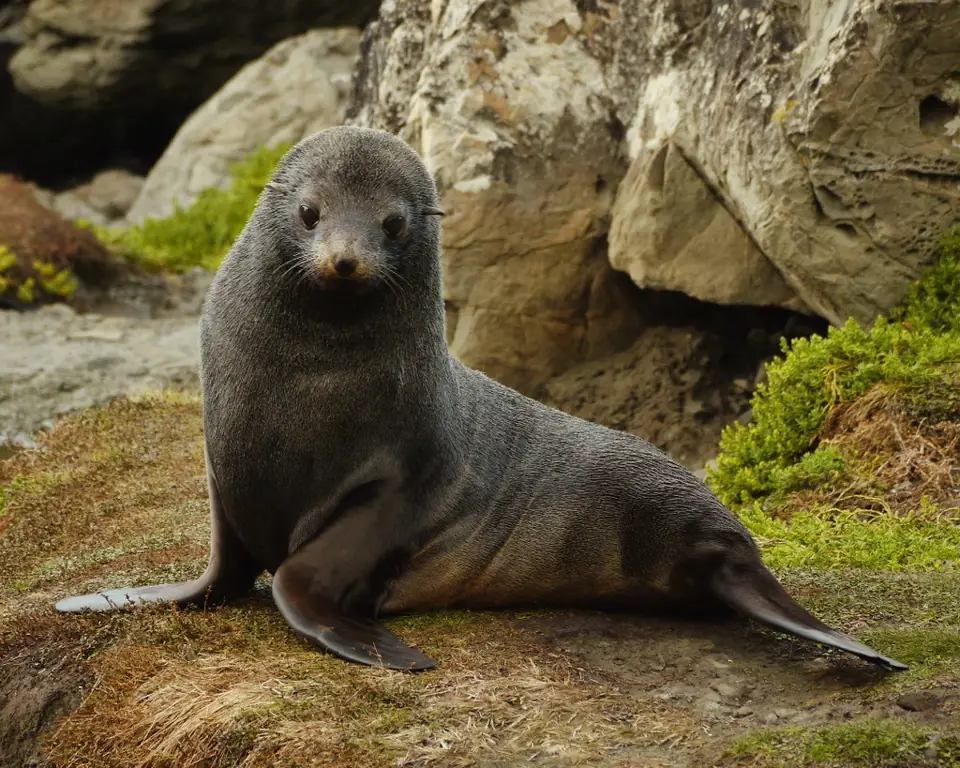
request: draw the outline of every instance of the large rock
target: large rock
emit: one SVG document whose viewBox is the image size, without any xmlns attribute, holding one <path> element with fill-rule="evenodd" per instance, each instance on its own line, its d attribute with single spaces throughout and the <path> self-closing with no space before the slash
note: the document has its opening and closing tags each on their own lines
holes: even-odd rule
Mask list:
<svg viewBox="0 0 960 768">
<path fill-rule="evenodd" d="M 277 42 L 317 27 L 361 26 L 374 16 L 380 0 L 286 0 L 280 4 L 251 0 L 204 0 L 198 3 L 169 0 L 31 0 L 24 16 L 10 12 L 0 19 L 0 57 L 5 61 L 12 44 L 15 49 L 7 64 L 12 84 L 0 75 L 0 107 L 5 117 L 0 126 L 0 170 L 16 171 L 47 185 L 73 182 L 75 176 L 90 176 L 98 168 L 119 163 L 143 171 L 157 158 L 185 118 L 214 93 L 245 64 L 256 59 Z M 2 42 L 9 37 L 13 41 L 5 49 Z"/>
<path fill-rule="evenodd" d="M 86 220 L 101 226 L 119 225 L 124 219 L 137 197 L 144 183 L 144 178 L 120 169 L 110 169 L 101 172 L 88 181 L 61 193 L 55 194 L 38 190 L 38 200 L 56 211 L 69 220 Z"/>
<path fill-rule="evenodd" d="M 890 2 L 886 0 L 793 3 L 789 2 L 694 4 L 672 1 L 625 7 L 618 26 L 621 55 L 612 63 L 615 96 L 629 123 L 630 183 L 621 186 L 614 214 L 611 259 L 643 285 L 676 289 L 710 301 L 804 306 L 837 324 L 852 316 L 864 323 L 892 307 L 934 252 L 937 235 L 960 218 L 960 73 L 960 18 L 955 0 Z"/>
<path fill-rule="evenodd" d="M 729 304 L 779 305 L 799 309 L 804 308 L 781 274 L 764 254 L 673 143 L 665 141 L 653 153 L 643 152 L 643 160 L 634 161 L 621 185 L 613 211 L 609 253 L 613 266 L 627 271 L 638 285 L 658 289 L 678 290 L 704 301 Z"/>
<path fill-rule="evenodd" d="M 960 209 L 960 21 L 955 0 L 804 2 L 708 2 L 664 0 L 649 3 L 477 0 L 393 0 L 365 34 L 352 120 L 397 131 L 419 148 L 434 171 L 448 214 L 445 224 L 447 287 L 454 352 L 495 376 L 529 389 L 563 367 L 618 348 L 636 325 L 628 303 L 595 288 L 611 285 L 607 260 L 643 287 L 676 290 L 710 302 L 780 306 L 812 312 L 839 324 L 851 315 L 864 323 L 891 307 L 934 254 L 936 235 L 957 220 Z"/>
<path fill-rule="evenodd" d="M 452 2 L 445 6 L 410 0 L 385 3 L 379 20 L 366 31 L 352 121 L 394 130 L 419 149 L 436 178 L 446 213 L 444 222 L 445 286 L 452 349 L 460 358 L 511 385 L 528 391 L 572 364 L 620 349 L 637 336 L 637 321 L 623 284 L 610 269 L 603 244 L 614 191 L 626 167 L 620 155 L 621 129 L 608 96 L 603 69 L 582 37 L 564 29 L 581 30 L 584 22 L 574 3 L 563 0 L 535 0 L 521 4 L 502 2 Z"/>
<path fill-rule="evenodd" d="M 350 89 L 350 75 L 357 57 L 360 33 L 355 27 L 332 30 L 316 30 L 282 41 L 257 60 L 248 64 L 185 122 L 149 175 L 129 214 L 130 220 L 164 216 L 171 212 L 175 201 L 187 205 L 205 188 L 222 185 L 229 179 L 231 166 L 262 145 L 274 146 L 280 143 L 293 143 L 318 130 L 341 122 Z"/>
<path fill-rule="evenodd" d="M 46 104 L 95 110 L 111 107 L 152 112 L 164 109 L 191 108 L 208 97 L 244 64 L 256 58 L 277 41 L 311 28 L 363 24 L 379 4 L 374 0 L 337 1 L 289 0 L 279 5 L 252 0 L 207 0 L 203 2 L 158 2 L 154 0 L 32 0 L 23 23 L 26 40 L 8 63 L 18 90 Z"/>
</svg>

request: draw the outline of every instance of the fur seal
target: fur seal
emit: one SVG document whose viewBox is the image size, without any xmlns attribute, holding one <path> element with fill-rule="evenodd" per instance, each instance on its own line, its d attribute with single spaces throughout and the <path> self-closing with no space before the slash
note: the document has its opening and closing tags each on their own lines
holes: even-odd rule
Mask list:
<svg viewBox="0 0 960 768">
<path fill-rule="evenodd" d="M 552 410 L 463 365 L 447 351 L 442 293 L 438 196 L 432 177 L 415 151 L 389 132 L 338 126 L 306 138 L 285 155 L 211 286 L 202 312 L 201 363 L 206 459 L 212 527 L 208 569 L 195 581 L 115 590 L 61 600 L 59 611 L 108 610 L 156 601 L 189 604 L 230 601 L 244 594 L 264 569 L 272 574 L 275 603 L 296 633 L 344 659 L 402 670 L 428 669 L 436 664 L 378 623 L 376 616 L 453 607 L 580 606 L 643 610 L 660 608 L 731 609 L 782 631 L 838 648 L 892 670 L 906 667 L 816 619 L 790 597 L 763 563 L 749 533 L 700 480 L 647 441 Z"/>
</svg>

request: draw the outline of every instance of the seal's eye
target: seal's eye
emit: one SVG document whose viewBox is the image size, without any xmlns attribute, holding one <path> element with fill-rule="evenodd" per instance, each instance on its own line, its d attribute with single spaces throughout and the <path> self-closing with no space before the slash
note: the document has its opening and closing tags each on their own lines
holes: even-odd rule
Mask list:
<svg viewBox="0 0 960 768">
<path fill-rule="evenodd" d="M 301 204 L 299 207 L 299 213 L 302 223 L 309 231 L 316 227 L 319 220 L 319 214 L 315 209 L 307 205 Z"/>
<path fill-rule="evenodd" d="M 404 232 L 406 223 L 404 217 L 397 215 L 390 215 L 382 222 L 382 228 L 385 234 L 391 239 L 396 239 Z"/>
</svg>

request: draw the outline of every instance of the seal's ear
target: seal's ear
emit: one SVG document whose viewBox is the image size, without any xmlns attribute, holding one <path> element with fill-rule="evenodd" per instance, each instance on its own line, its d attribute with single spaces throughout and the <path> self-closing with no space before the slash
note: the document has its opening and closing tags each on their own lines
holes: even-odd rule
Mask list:
<svg viewBox="0 0 960 768">
<path fill-rule="evenodd" d="M 432 207 L 428 207 L 423 210 L 423 214 L 429 216 L 433 215 L 440 216 L 444 216 L 445 214 L 441 209 Z"/>
</svg>

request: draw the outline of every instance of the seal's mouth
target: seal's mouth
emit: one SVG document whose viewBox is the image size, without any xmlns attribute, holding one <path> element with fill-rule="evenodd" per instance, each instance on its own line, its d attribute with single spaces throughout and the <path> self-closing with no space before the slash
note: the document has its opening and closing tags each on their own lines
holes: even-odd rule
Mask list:
<svg viewBox="0 0 960 768">
<path fill-rule="evenodd" d="M 309 270 L 309 276 L 310 284 L 322 291 L 357 294 L 369 292 L 375 288 L 380 281 L 374 276 L 356 277 L 343 277 L 335 274 L 321 273 L 315 270 Z"/>
</svg>

